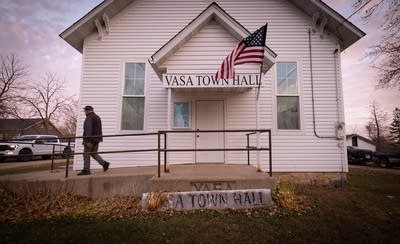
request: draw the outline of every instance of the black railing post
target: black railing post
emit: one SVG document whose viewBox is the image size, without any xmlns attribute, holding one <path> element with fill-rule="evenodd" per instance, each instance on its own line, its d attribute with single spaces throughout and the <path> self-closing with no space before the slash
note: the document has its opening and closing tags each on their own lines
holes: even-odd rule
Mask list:
<svg viewBox="0 0 400 244">
<path fill-rule="evenodd" d="M 161 132 L 159 130 L 158 133 L 158 178 L 160 178 L 160 170 L 161 172 L 160 166 L 161 168 L 160 163 L 160 159 L 161 155 L 160 144 L 161 144 L 160 139 Z"/>
<path fill-rule="evenodd" d="M 164 132 L 164 173 L 167 173 L 167 132 Z"/>
<path fill-rule="evenodd" d="M 55 148 L 55 144 L 53 144 L 52 153 L 51 169 L 51 172 L 53 172 L 54 168 L 54 160 Z"/>
<path fill-rule="evenodd" d="M 272 142 L 271 137 L 271 131 L 268 132 L 269 136 L 269 175 L 272 176 L 272 149 L 271 140 Z"/>
<path fill-rule="evenodd" d="M 249 142 L 249 134 L 246 134 L 247 140 L 247 157 L 248 165 L 250 165 L 250 157 Z"/>
<path fill-rule="evenodd" d="M 69 177 L 68 176 L 69 167 L 69 163 L 70 153 L 68 149 L 67 156 L 66 165 L 66 169 L 65 178 Z M 72 138 L 68 138 L 68 144 L 67 148 L 70 149 L 71 139 Z"/>
</svg>

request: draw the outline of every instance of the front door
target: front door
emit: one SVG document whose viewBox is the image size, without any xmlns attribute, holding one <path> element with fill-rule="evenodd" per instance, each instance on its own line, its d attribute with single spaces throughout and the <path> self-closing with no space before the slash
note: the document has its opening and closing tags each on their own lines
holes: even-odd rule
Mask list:
<svg viewBox="0 0 400 244">
<path fill-rule="evenodd" d="M 224 130 L 224 101 L 196 101 L 196 130 Z M 221 133 L 196 133 L 196 149 L 201 149 L 224 148 L 224 133 L 220 132 Z M 196 153 L 196 163 L 224 163 L 224 151 L 200 151 Z"/>
</svg>

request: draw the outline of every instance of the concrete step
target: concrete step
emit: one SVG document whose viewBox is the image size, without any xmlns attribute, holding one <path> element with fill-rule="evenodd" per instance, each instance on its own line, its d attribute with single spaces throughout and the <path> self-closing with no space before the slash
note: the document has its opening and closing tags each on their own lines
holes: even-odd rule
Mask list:
<svg viewBox="0 0 400 244">
<path fill-rule="evenodd" d="M 85 176 L 77 176 L 75 172 L 70 172 L 69 177 L 65 179 L 65 170 L 56 170 L 52 173 L 48 171 L 42 171 L 19 174 L 0 176 L 0 187 L 8 189 L 11 191 L 21 194 L 40 192 L 47 192 L 56 194 L 64 192 L 99 198 L 118 195 L 135 196 L 141 196 L 143 193 L 153 191 L 165 191 L 169 192 L 186 191 L 204 191 L 227 190 L 250 189 L 269 189 L 274 190 L 276 181 L 265 173 L 257 172 L 254 167 L 245 165 L 234 165 L 220 164 L 204 165 L 193 164 L 189 165 L 170 165 L 170 174 L 163 173 L 159 179 L 156 175 L 158 167 L 154 166 L 123 168 L 112 168 L 105 172 L 100 169 L 92 170 L 91 175 Z"/>
<path fill-rule="evenodd" d="M 245 179 L 219 178 L 217 179 L 166 179 L 154 177 L 150 179 L 151 191 L 182 192 L 180 191 L 208 191 L 227 190 L 250 189 L 275 189 L 275 181 L 272 177 L 267 177 L 264 179 L 251 179 L 253 178 Z"/>
<path fill-rule="evenodd" d="M 150 183 L 151 191 L 165 191 L 170 192 L 193 191 L 208 191 L 227 190 L 250 189 L 274 189 L 276 184 L 275 179 L 263 172 L 257 172 L 255 167 L 246 165 L 208 164 L 204 165 L 198 164 L 192 165 L 170 165 L 170 173 L 163 173 L 159 179 L 157 176 L 151 178 Z"/>
</svg>

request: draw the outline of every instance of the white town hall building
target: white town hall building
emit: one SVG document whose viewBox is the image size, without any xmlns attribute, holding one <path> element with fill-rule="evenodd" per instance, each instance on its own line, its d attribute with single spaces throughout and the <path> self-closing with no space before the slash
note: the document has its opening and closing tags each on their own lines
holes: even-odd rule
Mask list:
<svg viewBox="0 0 400 244">
<path fill-rule="evenodd" d="M 267 133 L 260 134 L 259 147 L 272 147 L 272 172 L 348 172 L 344 128 L 344 112 L 340 53 L 366 34 L 320 0 L 222 0 L 214 2 L 205 0 L 105 0 L 59 35 L 82 54 L 82 66 L 79 103 L 81 108 L 90 104 L 102 119 L 104 135 L 147 133 L 162 130 L 180 131 L 215 130 L 270 129 L 272 142 L 269 146 Z M 233 80 L 215 80 L 215 74 L 221 63 L 238 42 L 267 23 L 266 41 L 260 87 L 260 64 L 244 64 L 235 66 L 237 77 Z M 168 134 L 168 148 L 188 149 L 211 148 L 246 148 L 246 133 L 233 133 L 184 133 Z M 247 164 L 247 155 L 246 151 L 221 151 L 203 152 L 186 151 L 182 152 L 169 152 L 167 160 L 169 164 L 196 163 Z M 133 150 L 157 148 L 157 135 L 136 137 L 105 137 L 99 151 Z M 157 152 L 148 152 L 105 154 L 101 155 L 115 167 L 157 165 Z M 269 172 L 268 151 L 261 151 L 259 160 L 262 170 Z M 85 113 L 80 112 L 77 124 L 77 136 L 81 135 Z M 83 166 L 82 155 L 75 155 L 74 170 L 80 170 Z M 257 153 L 253 151 L 251 155 L 251 164 L 257 164 Z M 75 152 L 83 152 L 81 141 L 77 140 Z M 251 140 L 251 145 L 257 144 L 254 134 Z M 92 168 L 102 167 L 92 162 Z"/>
</svg>

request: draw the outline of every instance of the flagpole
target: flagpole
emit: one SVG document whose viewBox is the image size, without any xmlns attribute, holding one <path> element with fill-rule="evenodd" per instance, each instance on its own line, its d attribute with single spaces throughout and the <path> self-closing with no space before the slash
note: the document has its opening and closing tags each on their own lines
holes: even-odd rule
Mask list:
<svg viewBox="0 0 400 244">
<path fill-rule="evenodd" d="M 257 172 L 261 172 L 260 161 L 260 150 L 259 152 L 260 144 L 260 132 L 257 130 L 261 129 L 259 127 L 259 121 L 260 117 L 259 112 L 259 98 L 261 86 L 262 78 L 262 74 L 263 62 L 260 67 L 259 78 L 258 88 L 256 94 L 256 127 L 257 133 L 256 131 L 257 148 L 257 152 L 256 156 L 257 162 Z M 268 23 L 266 23 L 266 24 L 265 37 L 266 35 L 267 27 Z M 264 48 L 264 53 L 265 51 L 265 47 Z M 264 45 L 265 46 L 265 42 Z"/>
<path fill-rule="evenodd" d="M 262 77 L 262 66 L 261 64 L 259 78 L 259 82 L 256 94 L 256 127 L 257 133 L 256 131 L 257 148 L 257 152 L 256 156 L 257 162 L 257 171 L 260 172 L 261 172 L 260 163 L 260 150 L 259 152 L 260 144 L 260 132 L 258 131 L 259 129 L 259 97 L 261 85 Z"/>
</svg>

